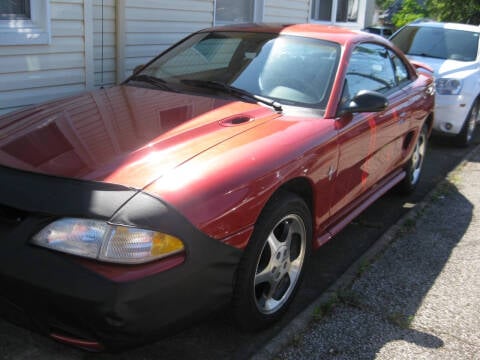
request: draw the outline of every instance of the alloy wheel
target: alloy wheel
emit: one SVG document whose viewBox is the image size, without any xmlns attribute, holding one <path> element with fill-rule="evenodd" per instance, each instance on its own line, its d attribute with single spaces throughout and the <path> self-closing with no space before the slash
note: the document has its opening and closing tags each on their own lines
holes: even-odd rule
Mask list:
<svg viewBox="0 0 480 360">
<path fill-rule="evenodd" d="M 270 233 L 259 256 L 256 268 L 254 283 L 254 292 L 257 309 L 264 314 L 271 314 L 280 309 L 289 298 L 299 278 L 305 257 L 306 249 L 306 233 L 305 226 L 301 217 L 295 214 L 290 214 L 281 219 L 274 227 Z"/>
<path fill-rule="evenodd" d="M 416 184 L 419 180 L 425 154 L 427 141 L 426 136 L 427 136 L 425 132 L 421 131 L 413 152 L 412 156 L 411 179 L 411 184 Z"/>
</svg>

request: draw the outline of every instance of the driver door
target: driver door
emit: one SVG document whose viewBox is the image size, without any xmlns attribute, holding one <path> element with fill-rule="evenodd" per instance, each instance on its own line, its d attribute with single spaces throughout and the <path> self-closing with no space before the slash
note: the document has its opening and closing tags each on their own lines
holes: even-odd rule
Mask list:
<svg viewBox="0 0 480 360">
<path fill-rule="evenodd" d="M 402 135 L 406 130 L 409 122 L 404 118 L 409 116 L 407 99 L 397 80 L 390 49 L 383 45 L 372 43 L 364 43 L 356 46 L 351 55 L 347 69 L 342 99 L 349 102 L 360 90 L 370 90 L 379 92 L 387 97 L 389 104 L 386 110 L 376 113 L 349 113 L 342 116 L 338 121 L 340 154 L 335 183 L 334 198 L 332 205 L 332 214 L 340 214 L 349 209 L 356 206 L 355 201 L 396 167 L 402 153 Z"/>
</svg>

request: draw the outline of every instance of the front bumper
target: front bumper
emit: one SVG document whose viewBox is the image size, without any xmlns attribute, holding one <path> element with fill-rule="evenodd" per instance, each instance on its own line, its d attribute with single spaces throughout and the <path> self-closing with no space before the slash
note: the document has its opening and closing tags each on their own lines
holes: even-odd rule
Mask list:
<svg viewBox="0 0 480 360">
<path fill-rule="evenodd" d="M 442 133 L 446 135 L 456 135 L 461 132 L 465 119 L 466 119 L 471 107 L 473 99 L 466 98 L 464 95 L 439 95 L 437 92 L 435 103 L 435 120 L 433 126 L 433 130 L 438 133 Z"/>
<path fill-rule="evenodd" d="M 0 191 L 0 315 L 13 322 L 47 335 L 55 334 L 98 344 L 106 349 L 119 349 L 151 340 L 180 328 L 193 319 L 200 317 L 229 302 L 233 286 L 234 273 L 242 252 L 209 237 L 198 230 L 169 205 L 145 193 L 112 185 L 105 190 L 105 184 L 87 183 L 20 172 L 0 167 L 0 176 L 6 180 Z M 109 222 L 165 231 L 182 239 L 187 247 L 183 263 L 161 272 L 161 262 L 171 261 L 166 259 L 144 265 L 101 265 L 104 271 L 98 272 L 93 261 L 81 261 L 77 258 L 28 244 L 28 240 L 41 228 L 60 215 L 107 218 Z M 117 212 L 111 205 L 118 195 L 117 191 L 129 193 L 128 199 Z M 95 206 L 88 206 L 85 201 L 79 201 L 76 206 L 71 200 L 88 199 L 97 199 L 103 195 L 104 205 L 97 202 Z M 108 276 L 110 267 L 114 273 L 138 274 L 134 276 Z M 65 196 L 53 202 L 51 195 L 57 191 Z M 74 185 L 77 190 L 68 197 L 68 188 Z M 23 194 L 14 191 L 23 188 Z"/>
</svg>

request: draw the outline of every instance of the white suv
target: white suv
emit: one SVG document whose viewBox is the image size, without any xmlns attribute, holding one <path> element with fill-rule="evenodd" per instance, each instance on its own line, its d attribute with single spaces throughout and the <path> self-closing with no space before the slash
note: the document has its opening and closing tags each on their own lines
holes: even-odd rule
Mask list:
<svg viewBox="0 0 480 360">
<path fill-rule="evenodd" d="M 480 27 L 471 25 L 451 23 L 427 22 L 415 22 L 401 28 L 389 39 L 412 60 L 427 64 L 434 70 L 436 81 L 436 98 L 434 128 L 436 132 L 456 136 L 456 142 L 462 146 L 468 146 L 472 139 L 475 128 L 480 119 L 479 115 L 480 101 L 480 58 L 479 47 Z"/>
</svg>

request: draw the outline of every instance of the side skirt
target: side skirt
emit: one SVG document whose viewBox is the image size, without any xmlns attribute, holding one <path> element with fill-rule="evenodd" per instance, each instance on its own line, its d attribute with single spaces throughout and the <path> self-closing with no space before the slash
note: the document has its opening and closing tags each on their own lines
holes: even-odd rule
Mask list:
<svg viewBox="0 0 480 360">
<path fill-rule="evenodd" d="M 368 191 L 357 199 L 353 204 L 353 205 L 342 211 L 337 217 L 338 220 L 334 221 L 331 225 L 314 240 L 312 248 L 317 249 L 331 239 L 350 223 L 367 208 L 391 189 L 405 178 L 406 172 L 402 169 L 388 177 L 378 184 L 374 186 Z"/>
</svg>

